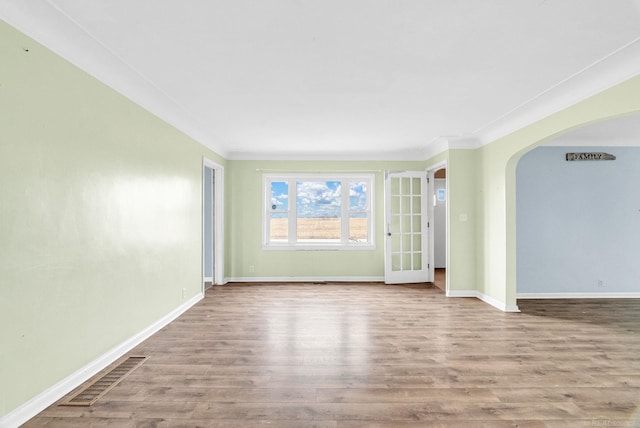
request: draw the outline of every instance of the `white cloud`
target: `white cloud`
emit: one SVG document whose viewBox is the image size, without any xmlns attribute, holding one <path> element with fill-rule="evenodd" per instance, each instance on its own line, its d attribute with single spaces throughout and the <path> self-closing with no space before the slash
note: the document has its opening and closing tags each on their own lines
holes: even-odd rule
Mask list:
<svg viewBox="0 0 640 428">
<path fill-rule="evenodd" d="M 326 181 L 328 182 L 297 182 L 297 204 L 298 216 L 303 217 L 339 217 L 341 213 L 340 211 L 341 201 L 341 184 L 338 182 Z"/>
</svg>

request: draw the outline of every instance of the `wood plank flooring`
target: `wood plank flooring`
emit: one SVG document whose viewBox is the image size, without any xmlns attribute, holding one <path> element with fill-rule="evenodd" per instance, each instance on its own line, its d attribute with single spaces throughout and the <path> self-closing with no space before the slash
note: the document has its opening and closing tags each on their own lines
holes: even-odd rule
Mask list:
<svg viewBox="0 0 640 428">
<path fill-rule="evenodd" d="M 150 356 L 148 361 L 88 409 L 53 405 L 24 425 L 30 427 L 302 427 L 335 428 L 378 427 L 531 427 L 640 426 L 640 300 L 541 300 L 518 301 L 522 313 L 503 313 L 474 298 L 448 298 L 434 285 L 330 284 L 234 284 L 210 288 L 201 302 L 129 354 Z"/>
<path fill-rule="evenodd" d="M 434 280 L 433 284 L 438 288 L 444 292 L 446 292 L 446 269 L 444 268 L 435 268 L 434 271 Z"/>
</svg>

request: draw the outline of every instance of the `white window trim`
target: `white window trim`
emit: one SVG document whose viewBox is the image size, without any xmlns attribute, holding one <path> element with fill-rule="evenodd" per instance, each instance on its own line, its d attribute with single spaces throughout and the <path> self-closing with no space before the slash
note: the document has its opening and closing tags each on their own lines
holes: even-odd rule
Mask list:
<svg viewBox="0 0 640 428">
<path fill-rule="evenodd" d="M 262 249 L 267 250 L 290 250 L 303 251 L 326 250 L 372 250 L 376 249 L 375 240 L 375 174 L 368 173 L 266 173 L 263 176 Z M 322 243 L 318 242 L 309 243 L 303 242 L 293 242 L 290 238 L 295 236 L 297 215 L 295 207 L 296 197 L 296 191 L 295 186 L 289 185 L 289 211 L 288 234 L 290 242 L 269 242 L 270 233 L 271 193 L 271 183 L 279 181 L 331 181 L 355 181 L 357 180 L 366 180 L 368 184 L 367 192 L 369 221 L 367 230 L 369 241 L 364 243 L 354 243 L 344 239 L 348 234 L 348 221 L 342 221 L 341 242 Z M 341 195 L 343 207 L 347 207 L 346 213 L 348 217 L 349 197 L 349 191 L 343 191 Z M 345 213 L 343 210 L 343 218 Z"/>
</svg>

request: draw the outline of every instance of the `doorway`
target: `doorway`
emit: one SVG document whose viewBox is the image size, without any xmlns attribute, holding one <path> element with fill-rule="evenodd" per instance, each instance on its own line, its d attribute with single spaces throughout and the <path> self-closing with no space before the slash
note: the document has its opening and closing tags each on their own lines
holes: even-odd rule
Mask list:
<svg viewBox="0 0 640 428">
<path fill-rule="evenodd" d="M 223 263 L 223 230 L 224 170 L 222 166 L 205 158 L 203 162 L 203 250 L 203 293 L 214 284 L 224 284 Z"/>
<path fill-rule="evenodd" d="M 433 224 L 434 246 L 434 283 L 445 292 L 446 290 L 447 244 L 446 234 L 447 212 L 446 213 L 447 203 L 446 205 L 447 197 L 446 168 L 442 168 L 434 172 L 434 209 Z"/>
<path fill-rule="evenodd" d="M 437 287 L 446 292 L 448 288 L 447 273 L 448 235 L 448 227 L 447 223 L 448 213 L 448 201 L 447 176 L 446 172 L 447 166 L 446 162 L 441 162 L 427 170 L 428 188 L 428 204 L 427 209 L 429 233 L 428 235 L 429 261 L 429 278 Z"/>
</svg>

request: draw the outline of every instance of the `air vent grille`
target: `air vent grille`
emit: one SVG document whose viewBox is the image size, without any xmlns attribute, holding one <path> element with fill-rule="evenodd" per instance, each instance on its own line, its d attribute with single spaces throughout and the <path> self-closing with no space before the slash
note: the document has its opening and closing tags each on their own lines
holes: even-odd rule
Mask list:
<svg viewBox="0 0 640 428">
<path fill-rule="evenodd" d="M 63 402 L 59 405 L 66 406 L 90 406 L 103 396 L 137 368 L 141 366 L 146 360 L 148 356 L 130 356 L 116 367 Z"/>
</svg>

